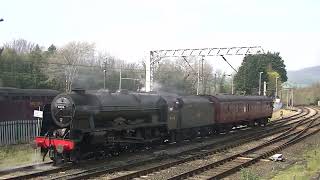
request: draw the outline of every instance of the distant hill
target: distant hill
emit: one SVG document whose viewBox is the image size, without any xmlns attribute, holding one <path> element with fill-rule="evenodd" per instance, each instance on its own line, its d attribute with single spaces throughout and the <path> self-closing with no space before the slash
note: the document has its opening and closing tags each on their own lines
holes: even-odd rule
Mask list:
<svg viewBox="0 0 320 180">
<path fill-rule="evenodd" d="M 308 86 L 314 83 L 319 82 L 320 82 L 320 66 L 313 66 L 315 67 L 311 67 L 302 69 L 295 71 L 288 71 L 287 74 L 288 78 L 288 82 L 295 85 L 299 87 L 303 87 Z"/>
</svg>

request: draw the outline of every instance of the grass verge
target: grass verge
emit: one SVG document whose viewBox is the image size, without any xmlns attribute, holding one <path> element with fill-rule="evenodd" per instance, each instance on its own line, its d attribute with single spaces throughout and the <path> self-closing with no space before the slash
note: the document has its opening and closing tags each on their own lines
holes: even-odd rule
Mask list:
<svg viewBox="0 0 320 180">
<path fill-rule="evenodd" d="M 40 154 L 33 149 L 31 145 L 27 144 L 24 144 L 20 145 L 0 146 L 0 169 L 3 169 L 11 167 L 20 165 L 33 163 L 37 162 L 41 162 L 41 158 Z"/>
<path fill-rule="evenodd" d="M 243 169 L 241 169 L 240 174 L 240 180 L 258 180 L 260 179 L 258 175 L 249 169 L 245 168 Z"/>
<path fill-rule="evenodd" d="M 275 180 L 293 180 L 291 179 L 300 180 L 310 179 L 318 174 L 319 174 L 320 170 L 320 148 L 319 150 L 320 145 L 318 144 L 313 147 L 304 151 L 301 155 L 302 159 L 303 160 L 296 163 L 287 169 L 282 171 L 275 175 L 272 179 Z"/>
</svg>

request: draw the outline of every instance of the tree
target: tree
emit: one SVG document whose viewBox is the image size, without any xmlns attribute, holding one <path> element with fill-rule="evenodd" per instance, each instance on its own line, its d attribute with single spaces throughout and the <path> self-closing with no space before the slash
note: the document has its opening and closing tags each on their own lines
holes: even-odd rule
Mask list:
<svg viewBox="0 0 320 180">
<path fill-rule="evenodd" d="M 192 82 L 194 78 L 192 73 L 189 74 L 179 63 L 170 61 L 168 60 L 163 60 L 158 66 L 155 71 L 154 76 L 155 81 L 154 82 L 154 90 L 158 91 L 166 91 L 178 93 L 182 93 L 182 94 L 187 92 L 194 91 L 194 86 Z"/>
<path fill-rule="evenodd" d="M 70 42 L 59 50 L 57 60 L 61 61 L 63 63 L 67 65 L 64 69 L 66 82 L 66 92 L 70 92 L 72 87 L 73 82 L 78 75 L 79 67 L 79 65 L 83 64 L 87 61 L 94 58 L 95 46 L 96 45 L 85 42 Z"/>
<path fill-rule="evenodd" d="M 57 49 L 55 45 L 51 44 L 48 48 L 47 51 L 50 53 L 52 53 L 56 52 Z"/>
<path fill-rule="evenodd" d="M 320 93 L 319 95 L 320 89 L 320 83 L 316 83 L 311 85 L 310 86 L 298 88 L 294 88 L 294 94 L 294 105 L 317 105 L 320 100 Z M 284 102 L 285 101 L 286 103 L 286 92 L 284 92 L 282 96 Z"/>
<path fill-rule="evenodd" d="M 197 90 L 198 74 L 198 68 L 201 61 L 200 57 L 189 57 L 185 59 L 183 58 L 175 59 L 172 61 L 169 59 L 164 59 L 160 62 L 156 64 L 154 76 L 154 90 L 161 90 L 179 93 L 182 94 L 196 94 Z M 203 61 L 203 69 L 200 64 L 200 79 L 199 94 L 212 94 L 220 92 L 225 92 L 225 86 L 224 88 L 225 78 L 222 72 L 218 72 L 214 73 L 211 65 L 207 61 Z"/>
<path fill-rule="evenodd" d="M 7 46 L 5 46 L 3 52 L 0 57 L 0 77 L 2 86 L 6 86 L 22 88 L 46 88 L 48 87 L 46 83 L 47 79 L 47 75 L 44 72 L 42 68 L 42 64 L 45 60 L 43 53 L 39 45 L 32 46 L 30 45 L 34 43 L 27 42 L 24 40 L 19 40 L 12 43 L 7 43 Z"/>
<path fill-rule="evenodd" d="M 273 96 L 275 95 L 276 87 L 276 82 L 278 85 L 278 93 L 281 89 L 280 83 L 282 85 L 281 80 L 280 76 L 278 72 L 274 71 L 273 72 L 272 70 L 267 72 L 268 83 L 267 94 L 269 96 Z"/>
<path fill-rule="evenodd" d="M 4 48 L 10 49 L 14 50 L 17 54 L 27 54 L 33 51 L 36 47 L 37 46 L 33 43 L 23 39 L 17 39 L 19 40 L 14 40 L 10 42 L 8 42 L 4 44 Z"/>
<path fill-rule="evenodd" d="M 261 82 L 265 81 L 268 83 L 271 81 L 268 78 L 268 72 L 277 72 L 282 82 L 287 81 L 287 73 L 285 67 L 286 67 L 283 60 L 278 53 L 273 53 L 269 52 L 264 54 L 249 55 L 245 56 L 243 61 L 237 73 L 234 78 L 234 82 L 236 91 L 240 92 L 241 90 L 247 94 L 258 94 L 259 78 L 259 72 L 263 72 L 262 75 Z M 263 87 L 263 85 L 260 86 Z"/>
</svg>

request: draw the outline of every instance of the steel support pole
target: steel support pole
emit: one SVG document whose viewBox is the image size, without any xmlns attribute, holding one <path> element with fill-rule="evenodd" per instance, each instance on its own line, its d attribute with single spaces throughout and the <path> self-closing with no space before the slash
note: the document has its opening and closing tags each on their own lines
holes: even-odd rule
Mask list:
<svg viewBox="0 0 320 180">
<path fill-rule="evenodd" d="M 106 89 L 106 61 L 104 61 L 104 89 Z"/>
<path fill-rule="evenodd" d="M 258 93 L 260 97 L 261 94 L 261 76 L 263 72 L 259 72 L 259 92 Z"/>
<path fill-rule="evenodd" d="M 68 92 L 68 78 L 66 74 L 65 79 L 65 91 Z"/>
<path fill-rule="evenodd" d="M 198 60 L 198 65 L 197 78 L 197 95 L 199 95 L 200 81 L 200 60 Z"/>
<path fill-rule="evenodd" d="M 263 95 L 266 96 L 267 84 L 265 80 L 264 82 L 264 86 Z"/>
<path fill-rule="evenodd" d="M 214 85 L 214 94 L 216 94 L 216 86 L 217 78 L 217 74 L 215 72 Z"/>
<path fill-rule="evenodd" d="M 150 92 L 151 90 L 151 62 L 153 59 L 153 53 L 154 52 L 150 51 L 150 58 L 146 60 L 146 75 L 145 90 L 146 92 Z"/>
<path fill-rule="evenodd" d="M 291 104 L 292 108 L 294 105 L 294 101 L 293 92 L 295 90 L 291 89 Z"/>
<path fill-rule="evenodd" d="M 119 76 L 120 74 L 119 85 L 119 90 L 121 90 L 122 86 L 122 76 L 121 72 L 122 74 L 121 70 L 121 66 L 120 68 L 120 72 Z"/>
<path fill-rule="evenodd" d="M 287 109 L 289 106 L 289 89 L 287 89 Z"/>
<path fill-rule="evenodd" d="M 231 89 L 232 91 L 231 93 L 233 96 L 234 92 L 234 76 L 232 76 Z"/>
<path fill-rule="evenodd" d="M 201 64 L 201 82 L 202 94 L 205 94 L 204 83 L 204 58 L 202 55 Z"/>
</svg>

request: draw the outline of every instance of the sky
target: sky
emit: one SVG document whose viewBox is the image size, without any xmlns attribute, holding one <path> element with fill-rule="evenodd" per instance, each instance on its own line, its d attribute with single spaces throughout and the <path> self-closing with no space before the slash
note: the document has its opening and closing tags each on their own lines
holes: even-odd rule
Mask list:
<svg viewBox="0 0 320 180">
<path fill-rule="evenodd" d="M 95 43 L 97 50 L 104 51 L 123 60 L 139 62 L 149 57 L 149 51 L 161 49 L 203 48 L 246 46 L 261 46 L 265 51 L 278 52 L 284 60 L 288 70 L 296 70 L 307 67 L 320 65 L 320 1 L 314 0 L 303 0 L 299 1 L 291 0 L 270 0 L 266 1 L 258 0 L 193 0 L 112 0 L 27 0 L 0 0 L 0 18 L 5 19 L 0 24 L 0 45 L 12 40 L 21 38 L 47 47 L 52 44 L 60 47 L 71 41 L 84 41 Z M 220 57 L 208 57 L 204 58 L 213 65 L 214 69 L 229 72 L 233 71 Z M 239 56 L 226 57 L 233 66 L 239 67 L 243 57 Z"/>
</svg>

